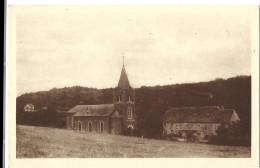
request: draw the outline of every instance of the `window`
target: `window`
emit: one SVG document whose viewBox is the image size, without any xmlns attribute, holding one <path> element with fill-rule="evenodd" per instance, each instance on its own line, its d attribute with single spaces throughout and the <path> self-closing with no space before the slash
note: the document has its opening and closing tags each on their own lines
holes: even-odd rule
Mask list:
<svg viewBox="0 0 260 168">
<path fill-rule="evenodd" d="M 167 135 L 167 130 L 164 130 L 164 135 Z"/>
<path fill-rule="evenodd" d="M 100 123 L 100 131 L 103 132 L 104 132 L 104 122 L 102 120 Z"/>
<path fill-rule="evenodd" d="M 73 117 L 71 117 L 71 126 L 73 130 L 74 128 L 73 121 Z"/>
<path fill-rule="evenodd" d="M 88 127 L 89 132 L 92 132 L 92 122 L 90 121 L 89 120 Z"/>
<path fill-rule="evenodd" d="M 179 125 L 176 125 L 176 129 L 178 130 L 179 129 Z"/>
<path fill-rule="evenodd" d="M 172 129 L 171 132 L 172 135 L 174 133 Z"/>
<path fill-rule="evenodd" d="M 122 101 L 121 100 L 121 95 L 118 95 L 118 102 Z"/>
<path fill-rule="evenodd" d="M 218 125 L 214 125 L 214 129 L 217 130 L 218 129 Z"/>
<path fill-rule="evenodd" d="M 166 127 L 166 122 L 164 122 L 164 126 Z"/>
<path fill-rule="evenodd" d="M 81 123 L 82 122 L 78 121 L 78 128 L 80 132 L 82 127 L 81 124 Z"/>
<path fill-rule="evenodd" d="M 207 133 L 207 129 L 208 128 L 204 127 L 204 133 Z"/>
<path fill-rule="evenodd" d="M 127 110 L 127 113 L 128 119 L 132 119 L 133 117 L 132 110 L 130 106 Z"/>
<path fill-rule="evenodd" d="M 128 99 L 128 101 L 131 101 L 131 96 L 129 94 Z"/>
<path fill-rule="evenodd" d="M 180 129 L 182 129 L 182 125 L 180 125 Z"/>
<path fill-rule="evenodd" d="M 173 123 L 171 123 L 171 129 L 173 127 Z"/>
</svg>

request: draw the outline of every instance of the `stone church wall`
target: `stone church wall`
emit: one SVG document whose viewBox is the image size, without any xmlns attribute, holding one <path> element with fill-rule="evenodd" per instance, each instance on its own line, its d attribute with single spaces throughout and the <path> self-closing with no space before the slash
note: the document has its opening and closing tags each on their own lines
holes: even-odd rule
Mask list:
<svg viewBox="0 0 260 168">
<path fill-rule="evenodd" d="M 118 134 L 116 135 L 122 134 L 122 119 L 120 118 L 112 118 L 111 121 L 111 133 Z"/>
<path fill-rule="evenodd" d="M 110 126 L 110 121 L 108 117 L 74 117 L 75 129 L 78 130 L 79 130 L 79 121 L 81 124 L 81 131 L 85 131 L 89 132 L 89 122 L 93 123 L 92 124 L 91 128 L 91 132 L 95 132 L 102 133 L 101 130 L 101 121 L 104 122 L 104 127 L 103 133 L 111 133 Z"/>
<path fill-rule="evenodd" d="M 69 129 L 73 129 L 73 115 L 76 113 L 68 113 L 66 116 L 66 128 Z"/>
</svg>

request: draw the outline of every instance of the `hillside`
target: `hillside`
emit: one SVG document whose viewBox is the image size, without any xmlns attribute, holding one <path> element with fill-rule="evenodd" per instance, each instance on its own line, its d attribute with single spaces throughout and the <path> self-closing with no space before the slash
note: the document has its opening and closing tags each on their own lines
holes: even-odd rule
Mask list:
<svg viewBox="0 0 260 168">
<path fill-rule="evenodd" d="M 70 130 L 54 128 L 29 126 L 17 125 L 17 133 L 16 140 L 17 144 L 16 155 L 17 158 L 139 158 L 170 157 L 174 158 L 197 157 L 205 157 L 209 158 L 224 157 L 222 158 L 229 157 L 231 158 L 236 157 L 250 157 L 250 147 L 219 146 L 214 145 L 190 143 L 173 141 L 155 140 L 143 138 L 131 137 L 124 136 L 103 134 L 97 133 L 81 132 Z"/>
<path fill-rule="evenodd" d="M 161 119 L 166 110 L 172 107 L 197 106 L 209 106 L 214 105 L 223 106 L 226 108 L 232 108 L 236 110 L 241 120 L 241 124 L 243 125 L 241 132 L 244 135 L 251 136 L 251 76 L 238 76 L 227 80 L 217 79 L 213 81 L 196 83 L 149 87 L 135 88 L 136 96 L 136 114 L 138 117 L 138 129 L 146 137 L 156 138 L 160 136 L 162 131 L 162 123 Z M 77 86 L 73 87 L 63 88 L 58 89 L 54 88 L 49 91 L 44 91 L 33 93 L 27 93 L 17 97 L 17 124 L 36 125 L 40 126 L 61 127 L 65 125 L 64 121 L 57 115 L 57 110 L 67 110 L 78 104 L 103 104 L 112 103 L 113 88 L 103 89 L 99 90 L 94 88 L 88 88 Z M 32 103 L 39 112 L 29 114 L 24 112 L 23 108 L 26 103 Z M 48 110 L 41 110 L 43 107 L 48 107 Z"/>
</svg>

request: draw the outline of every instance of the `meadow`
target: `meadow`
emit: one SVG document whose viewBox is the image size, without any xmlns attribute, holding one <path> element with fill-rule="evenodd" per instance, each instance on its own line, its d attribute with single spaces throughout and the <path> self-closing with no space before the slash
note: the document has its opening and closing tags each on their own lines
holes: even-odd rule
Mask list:
<svg viewBox="0 0 260 168">
<path fill-rule="evenodd" d="M 198 143 L 194 143 L 173 141 L 159 140 L 125 136 L 96 133 L 82 132 L 71 130 L 54 128 L 33 126 L 17 125 L 16 128 L 16 157 L 19 158 L 238 158 L 246 158 L 250 157 L 251 153 L 250 147 L 222 146 Z"/>
</svg>

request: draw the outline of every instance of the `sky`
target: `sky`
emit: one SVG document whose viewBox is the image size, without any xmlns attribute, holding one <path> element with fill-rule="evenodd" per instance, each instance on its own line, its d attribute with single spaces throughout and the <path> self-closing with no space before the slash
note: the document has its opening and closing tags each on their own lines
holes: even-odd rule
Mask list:
<svg viewBox="0 0 260 168">
<path fill-rule="evenodd" d="M 251 75 L 251 14 L 246 7 L 199 7 L 165 6 L 75 6 L 22 6 L 16 13 L 16 77 L 17 95 L 32 92 L 49 90 L 53 88 L 59 88 L 75 86 L 93 87 L 98 89 L 116 87 L 119 79 L 123 61 L 122 57 L 125 56 L 125 66 L 130 83 L 132 87 L 164 85 L 208 81 L 218 78 L 227 78 L 239 75 Z"/>
</svg>

